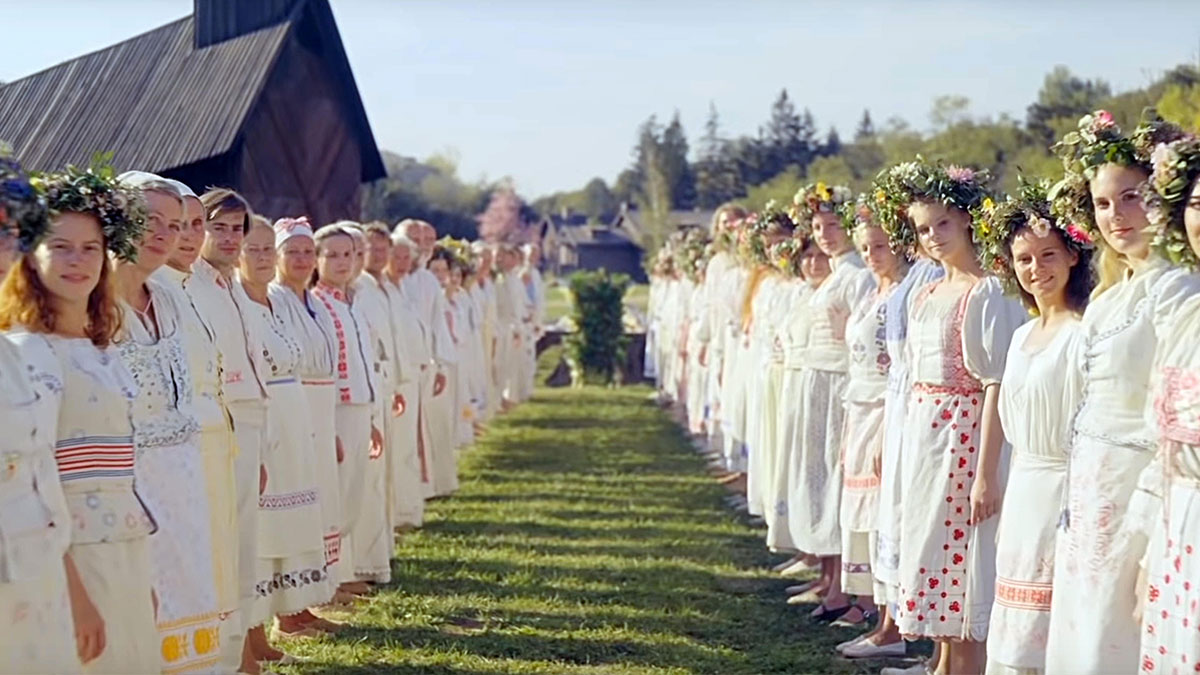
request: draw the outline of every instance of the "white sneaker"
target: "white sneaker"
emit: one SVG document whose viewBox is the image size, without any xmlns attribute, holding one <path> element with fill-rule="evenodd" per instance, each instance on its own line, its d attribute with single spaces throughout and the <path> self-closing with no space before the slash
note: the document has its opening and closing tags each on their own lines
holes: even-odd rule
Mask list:
<svg viewBox="0 0 1200 675">
<path fill-rule="evenodd" d="M 869 658 L 902 657 L 906 655 L 906 642 L 901 640 L 885 645 L 879 645 L 867 640 L 862 640 L 842 651 L 843 656 L 850 658 Z"/>
<path fill-rule="evenodd" d="M 880 670 L 880 675 L 927 675 L 933 671 L 929 670 L 928 665 L 924 660 L 918 663 L 907 667 L 885 667 Z"/>
</svg>

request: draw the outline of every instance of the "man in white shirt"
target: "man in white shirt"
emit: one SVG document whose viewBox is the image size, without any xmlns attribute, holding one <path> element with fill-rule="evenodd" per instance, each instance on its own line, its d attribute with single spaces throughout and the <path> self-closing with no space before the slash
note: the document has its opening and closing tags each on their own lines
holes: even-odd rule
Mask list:
<svg viewBox="0 0 1200 675">
<path fill-rule="evenodd" d="M 206 215 L 205 234 L 199 257 L 192 265 L 192 276 L 185 289 L 206 324 L 213 329 L 222 364 L 222 395 L 231 415 L 238 448 L 235 466 L 237 502 L 239 609 L 243 622 L 248 621 L 255 598 L 254 586 L 257 556 L 257 527 L 258 497 L 266 477 L 259 460 L 266 424 L 266 396 L 253 355 L 262 352 L 240 313 L 232 295 L 231 286 L 251 212 L 248 204 L 233 191 L 217 189 L 202 196 Z M 241 629 L 222 637 L 222 660 L 225 665 L 249 672 L 258 672 L 248 651 L 243 651 L 244 634 L 251 626 L 243 625 Z"/>
</svg>

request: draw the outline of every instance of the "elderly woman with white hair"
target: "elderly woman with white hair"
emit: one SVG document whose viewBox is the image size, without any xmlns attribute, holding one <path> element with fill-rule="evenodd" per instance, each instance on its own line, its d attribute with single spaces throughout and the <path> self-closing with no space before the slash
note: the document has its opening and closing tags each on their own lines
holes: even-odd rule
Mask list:
<svg viewBox="0 0 1200 675">
<path fill-rule="evenodd" d="M 389 455 L 389 482 L 388 489 L 391 521 L 397 532 L 417 528 L 423 523 L 425 498 L 431 486 L 423 450 L 428 440 L 428 431 L 421 414 L 421 377 L 431 360 L 423 328 L 411 299 L 405 294 L 402 281 L 410 274 L 418 252 L 416 244 L 400 232 L 393 232 L 387 265 L 383 275 L 383 285 L 387 294 L 393 320 L 398 357 L 397 368 L 400 374 L 396 389 L 401 411 L 392 421 L 393 452 Z"/>
<path fill-rule="evenodd" d="M 211 527 L 203 461 L 200 449 L 200 425 L 193 412 L 194 385 L 183 344 L 182 311 L 175 294 L 150 278 L 170 257 L 183 225 L 183 199 L 175 186 L 152 174 L 131 171 L 118 178 L 127 187 L 140 190 L 147 205 L 146 229 L 137 243 L 137 254 L 132 260 L 119 260 L 114 271 L 124 323 L 115 341 L 115 349 L 137 383 L 137 393 L 131 409 L 136 454 L 135 477 L 139 494 L 158 525 L 158 533 L 149 539 L 152 582 L 158 601 L 156 616 L 163 671 L 180 672 L 211 670 L 220 659 L 220 623 L 212 560 Z"/>
</svg>

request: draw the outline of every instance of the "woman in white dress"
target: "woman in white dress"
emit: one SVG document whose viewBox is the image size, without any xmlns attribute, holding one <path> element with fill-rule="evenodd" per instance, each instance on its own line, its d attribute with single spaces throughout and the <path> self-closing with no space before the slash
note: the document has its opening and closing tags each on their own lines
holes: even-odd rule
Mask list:
<svg viewBox="0 0 1200 675">
<path fill-rule="evenodd" d="M 772 453 L 776 466 L 769 496 L 772 508 L 767 513 L 767 546 L 772 551 L 798 554 L 791 563 L 801 564 L 800 550 L 791 533 L 790 516 L 796 488 L 804 481 L 799 456 L 799 431 L 802 422 L 799 405 L 810 330 L 811 314 L 801 311 L 794 311 L 794 307 L 805 307 L 808 299 L 830 277 L 831 269 L 828 258 L 814 241 L 798 229 L 793 236 L 787 273 L 803 282 L 793 297 L 793 308 L 780 328 L 783 357 L 783 371 L 777 425 L 776 447 Z"/>
<path fill-rule="evenodd" d="M 1053 192 L 1055 213 L 1062 220 L 1091 231 L 1098 247 L 1098 285 L 1082 318 L 1084 343 L 1079 364 L 1084 374 L 1082 402 L 1073 420 L 1064 527 L 1058 536 L 1045 672 L 1099 673 L 1135 671 L 1138 667 L 1140 632 L 1134 613 L 1138 564 L 1146 551 L 1147 534 L 1132 499 L 1139 475 L 1151 463 L 1158 434 L 1147 415 L 1149 383 L 1155 353 L 1165 326 L 1182 301 L 1200 289 L 1200 283 L 1153 250 L 1141 189 L 1148 176 L 1148 148 L 1125 137 L 1104 111 L 1082 118 L 1079 132 L 1056 147 L 1071 170 Z M 1150 126 L 1134 133 L 1143 140 L 1159 134 Z"/>
<path fill-rule="evenodd" d="M 42 178 L 51 220 L 49 231 L 20 231 L 27 252 L 13 268 L 0 289 L 0 330 L 13 331 L 37 391 L 56 411 L 55 458 L 69 516 L 71 542 L 64 560 L 78 655 L 88 673 L 160 672 L 162 666 L 147 538 L 155 525 L 135 490 L 135 457 L 131 405 L 137 392 L 133 377 L 109 347 L 120 329 L 121 312 L 105 248 L 128 260 L 145 223 L 141 198 L 100 173 L 72 169 Z M 69 671 L 74 669 L 66 654 L 58 655 Z M 69 645 L 53 644 L 61 652 L 71 652 Z"/>
<path fill-rule="evenodd" d="M 361 516 L 361 499 L 369 463 L 383 458 L 384 440 L 375 418 L 375 392 L 380 388 L 371 367 L 374 361 L 366 323 L 360 312 L 351 306 L 348 291 L 355 268 L 355 237 L 345 228 L 336 224 L 322 227 L 314 236 L 317 247 L 317 272 L 310 293 L 330 316 L 334 326 L 337 403 L 335 410 L 335 447 L 342 460 L 338 465 L 342 520 L 340 575 L 335 580 L 345 592 L 359 594 L 369 590 L 366 584 L 354 583 L 355 570 L 353 534 Z"/>
<path fill-rule="evenodd" d="M 1196 590 L 1200 584 L 1200 486 L 1200 352 L 1195 345 L 1200 324 L 1200 296 L 1193 296 L 1182 304 L 1161 338 L 1151 381 L 1151 411 L 1159 436 L 1156 461 L 1143 472 L 1139 485 L 1139 497 L 1148 507 L 1140 509 L 1142 521 L 1136 526 L 1150 533 L 1140 591 L 1142 604 L 1141 673 L 1162 673 L 1169 667 L 1194 672 L 1200 659 L 1200 602 Z M 1195 272 L 1200 256 L 1200 142 L 1190 137 L 1159 148 L 1153 154 L 1153 171 L 1147 191 L 1150 220 L 1156 231 L 1154 244 L 1161 253 L 1174 259 Z"/>
<path fill-rule="evenodd" d="M 456 354 L 461 342 L 458 325 L 459 321 L 458 311 L 449 292 L 450 288 L 450 270 L 453 264 L 453 254 L 443 247 L 438 246 L 427 264 L 427 269 L 436 277 L 445 295 L 445 319 Z M 458 488 L 456 452 L 448 451 L 444 453 L 435 453 L 433 460 L 432 474 L 437 494 L 448 494 Z M 456 449 L 458 445 L 459 420 L 461 416 L 461 392 L 459 373 L 464 364 L 458 363 L 447 364 L 447 384 L 442 394 L 452 403 L 447 410 L 450 415 L 450 427 L 453 431 L 451 439 Z M 511 358 L 519 358 L 519 350 L 512 350 Z"/>
<path fill-rule="evenodd" d="M 878 224 L 869 208 L 862 202 L 844 207 L 843 217 L 852 229 L 854 244 L 874 279 L 875 290 L 852 309 L 845 334 L 849 357 L 845 394 L 846 426 L 842 466 L 842 496 L 840 518 L 842 533 L 842 592 L 856 597 L 855 607 L 842 617 L 843 623 L 856 624 L 871 619 L 877 605 L 886 602 L 883 594 L 877 595 L 872 566 L 876 545 L 873 534 L 876 529 L 884 428 L 884 405 L 890 359 L 886 343 L 886 314 L 888 302 L 907 274 L 907 263 L 891 247 L 886 233 Z M 843 655 L 854 657 L 904 654 L 903 641 L 881 620 L 876 629 L 865 635 L 859 644 L 842 649 Z"/>
<path fill-rule="evenodd" d="M 782 377 L 782 368 L 774 387 L 769 377 L 765 377 L 773 353 L 775 332 L 774 312 L 782 276 L 779 269 L 771 263 L 770 253 L 774 247 L 790 238 L 794 230 L 792 220 L 782 211 L 769 203 L 757 222 L 755 236 L 761 238 L 762 242 L 752 247 L 753 269 L 742 306 L 743 327 L 738 358 L 749 372 L 743 377 L 745 408 L 742 435 L 746 450 L 746 503 L 749 514 L 762 517 L 769 509 L 767 496 L 771 470 L 775 463 L 772 455 L 775 445 L 777 408 Z"/>
<path fill-rule="evenodd" d="M 64 559 L 70 542 L 70 528 L 56 526 L 71 519 L 57 474 L 54 450 L 57 410 L 50 398 L 40 395 L 30 377 L 26 359 L 11 340 L 0 335 L 0 428 L 6 430 L 0 448 L 0 504 L 0 528 L 5 534 L 0 551 L 0 673 L 77 673 L 81 668 L 75 637 Z M 38 199 L 21 167 L 0 149 L 0 283 L 20 257 L 23 242 L 30 242 L 49 226 L 45 205 Z"/>
<path fill-rule="evenodd" d="M 843 399 L 846 385 L 849 355 L 845 339 L 846 323 L 852 311 L 873 288 L 874 282 L 854 248 L 838 210 L 850 202 L 851 193 L 847 187 L 818 184 L 805 187 L 797 197 L 799 222 L 811 225 L 814 240 L 830 260 L 832 274 L 810 298 L 802 310 L 810 315 L 808 343 L 800 392 L 800 425 L 797 430 L 799 473 L 802 482 L 794 486 L 790 519 L 791 534 L 799 549 L 821 559 L 821 576 L 810 593 L 821 596 L 821 604 L 811 613 L 814 618 L 829 622 L 836 620 L 850 610 L 852 603 L 842 590 L 840 578 L 841 572 L 842 535 L 839 522 L 842 475 L 841 457 L 845 415 Z"/>
<path fill-rule="evenodd" d="M 305 218 L 278 220 L 274 225 L 277 260 L 274 281 L 269 284 L 268 294 L 273 315 L 285 326 L 287 334 L 299 342 L 302 356 L 297 371 L 309 413 L 307 421 L 312 427 L 312 464 L 315 475 L 324 553 L 325 589 L 320 604 L 333 597 L 339 576 L 341 544 L 341 511 L 338 466 L 341 460 L 336 446 L 334 424 L 336 393 L 334 385 L 334 366 L 336 350 L 336 335 L 331 315 L 312 295 L 307 287 L 316 268 L 316 249 L 311 226 Z M 326 631 L 336 630 L 337 626 L 307 611 L 277 617 L 276 632 L 286 636 L 302 634 L 307 629 Z"/>
<path fill-rule="evenodd" d="M 323 524 L 313 447 L 313 430 L 306 414 L 309 405 L 298 375 L 304 355 L 299 336 L 291 331 L 285 304 L 278 307 L 270 300 L 269 285 L 276 275 L 275 229 L 264 219 L 255 215 L 244 240 L 233 295 L 260 357 L 260 371 L 267 391 L 267 433 L 260 458 L 266 470 L 266 484 L 260 489 L 257 560 L 255 576 L 256 604 L 247 624 L 255 627 L 247 638 L 257 661 L 280 661 L 285 655 L 269 646 L 262 624 L 274 616 L 296 615 L 329 599 L 329 584 L 326 568 Z"/>
<path fill-rule="evenodd" d="M 210 514 L 197 418 L 192 415 L 194 387 L 183 343 L 182 314 L 177 295 L 149 277 L 167 262 L 182 228 L 183 202 L 175 187 L 154 174 L 130 172 L 118 178 L 127 188 L 141 191 L 147 206 L 146 231 L 138 243 L 136 259 L 118 262 L 115 276 L 123 313 L 123 330 L 114 344 L 117 353 L 133 376 L 139 390 L 133 408 L 134 444 L 138 457 L 135 470 L 140 495 L 160 529 L 149 541 L 152 575 L 158 601 L 156 617 L 160 635 L 163 670 L 173 672 L 208 672 L 219 662 L 220 621 L 213 569 Z"/>
<path fill-rule="evenodd" d="M 179 312 L 179 331 L 193 386 L 190 410 L 200 424 L 200 451 L 205 473 L 204 481 L 208 505 L 211 557 L 221 633 L 226 635 L 234 622 L 240 623 L 238 609 L 238 541 L 235 480 L 236 441 L 229 412 L 222 394 L 222 367 L 213 327 L 205 319 L 187 289 L 191 281 L 191 266 L 199 256 L 207 215 L 200 200 L 190 188 L 176 181 L 166 180 L 182 195 L 184 203 L 184 223 L 167 263 L 150 276 L 160 287 L 172 293 Z"/>
<path fill-rule="evenodd" d="M 1080 320 L 1092 288 L 1091 241 L 1080 229 L 1067 229 L 1053 220 L 1041 186 L 1023 186 L 1022 194 L 984 212 L 978 221 L 986 225 L 981 243 L 985 266 L 997 272 L 1037 317 L 1015 331 L 1007 359 L 1008 372 L 1021 375 L 1006 378 L 1001 386 L 999 408 L 1001 422 L 1012 448 L 1011 467 L 999 523 L 996 553 L 996 598 L 990 621 L 987 672 L 995 674 L 1042 673 L 1050 619 L 1055 542 L 1066 478 L 1069 421 L 1080 401 L 1083 372 L 1077 367 L 1081 340 Z"/>
<path fill-rule="evenodd" d="M 907 491 L 901 516 L 900 596 L 896 622 L 902 635 L 933 638 L 940 645 L 939 673 L 979 672 L 985 667 L 984 648 L 994 591 L 995 534 L 1007 449 L 997 414 L 999 388 L 1012 333 L 1028 317 L 1022 306 L 1005 296 L 1000 281 L 985 274 L 973 245 L 970 210 L 979 209 L 985 198 L 980 176 L 966 168 L 928 164 L 919 160 L 899 165 L 882 174 L 878 183 L 878 212 L 896 246 L 913 251 L 917 240 L 947 271 L 944 279 L 917 290 L 911 300 L 907 354 L 913 385 L 906 419 L 901 480 Z"/>
</svg>

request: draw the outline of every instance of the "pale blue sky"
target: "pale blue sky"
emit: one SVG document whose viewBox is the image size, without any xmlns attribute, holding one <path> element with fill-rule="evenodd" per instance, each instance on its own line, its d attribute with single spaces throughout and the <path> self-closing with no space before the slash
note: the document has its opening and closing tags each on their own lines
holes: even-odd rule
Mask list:
<svg viewBox="0 0 1200 675">
<path fill-rule="evenodd" d="M 331 0 L 380 147 L 416 157 L 454 148 L 465 178 L 512 176 L 527 197 L 580 186 L 595 175 L 611 181 L 628 163 L 637 125 L 653 112 L 664 118 L 678 108 L 691 140 L 700 135 L 710 100 L 717 104 L 726 134 L 754 133 L 782 86 L 813 112 L 823 132 L 833 123 L 846 139 L 866 107 L 878 123 L 895 114 L 924 129 L 931 100 L 942 93 L 969 96 L 975 114 L 1009 113 L 1022 119 L 1046 72 L 1059 63 L 1086 77 L 1104 77 L 1119 91 L 1143 85 L 1163 70 L 1183 61 L 1196 62 L 1200 47 L 1200 3 L 1192 0 L 876 1 L 715 2 L 707 0 Z M 190 13 L 192 0 L 0 0 L 4 39 L 0 80 L 11 80 Z"/>
</svg>

